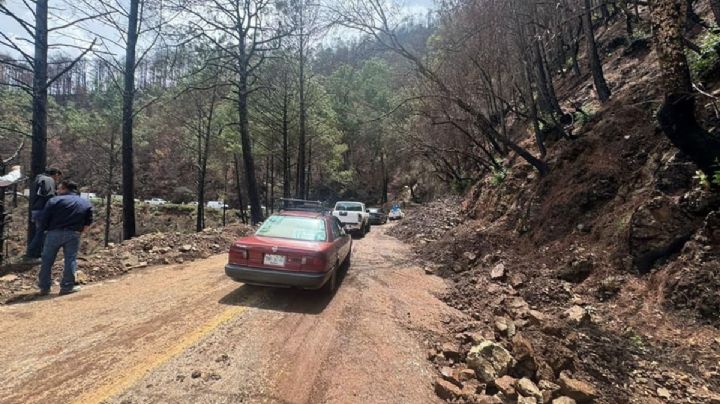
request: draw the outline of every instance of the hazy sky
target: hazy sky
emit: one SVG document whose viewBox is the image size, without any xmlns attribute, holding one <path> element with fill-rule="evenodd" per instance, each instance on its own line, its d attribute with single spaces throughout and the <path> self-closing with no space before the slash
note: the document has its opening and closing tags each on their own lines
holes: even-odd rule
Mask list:
<svg viewBox="0 0 720 404">
<path fill-rule="evenodd" d="M 71 27 L 63 30 L 51 33 L 49 40 L 50 44 L 57 43 L 69 44 L 81 46 L 90 42 L 93 37 L 92 33 L 77 27 Z M 20 39 L 30 37 L 13 19 L 0 14 L 0 31 L 9 36 L 20 40 L 16 41 L 25 52 L 32 55 L 32 43 Z M 434 8 L 434 0 L 396 0 L 402 9 L 404 14 L 422 17 L 426 15 L 427 11 Z M 57 8 L 50 13 L 58 17 L 49 19 L 49 24 L 51 28 L 65 23 L 72 19 L 70 8 L 67 3 L 73 0 L 50 0 L 51 7 Z M 31 20 L 32 15 L 23 4 L 22 0 L 7 0 L 5 4 L 13 13 L 27 20 Z M 347 30 L 334 30 L 324 42 L 326 44 L 338 39 L 349 39 L 357 36 L 357 34 Z M 50 51 L 51 55 L 60 51 L 67 54 L 78 54 L 80 50 L 67 47 L 63 48 L 59 47 Z M 18 53 L 0 45 L 0 52 L 14 54 Z M 97 23 L 99 35 L 111 36 L 103 33 L 106 28 Z"/>
</svg>

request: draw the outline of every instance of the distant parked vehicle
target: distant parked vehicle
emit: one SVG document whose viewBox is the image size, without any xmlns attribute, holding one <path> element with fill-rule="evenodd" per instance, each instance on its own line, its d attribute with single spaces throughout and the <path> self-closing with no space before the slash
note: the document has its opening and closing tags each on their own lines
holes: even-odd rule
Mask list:
<svg viewBox="0 0 720 404">
<path fill-rule="evenodd" d="M 370 208 L 368 209 L 370 216 L 370 225 L 381 225 L 387 223 L 388 218 L 386 214 L 382 208 Z"/>
<path fill-rule="evenodd" d="M 225 208 L 226 209 L 230 207 L 228 205 L 221 201 L 208 201 L 206 205 L 208 208 L 217 209 L 221 209 Z"/>
<path fill-rule="evenodd" d="M 404 217 L 404 213 L 401 209 L 399 205 L 395 204 L 396 205 L 393 205 L 389 213 L 388 218 L 390 220 L 399 220 L 403 218 Z"/>
<path fill-rule="evenodd" d="M 346 232 L 358 235 L 360 237 L 364 237 L 370 230 L 369 212 L 365 208 L 364 203 L 353 201 L 338 201 L 335 206 L 332 214 L 339 219 Z"/>
<path fill-rule="evenodd" d="M 158 205 L 163 205 L 167 204 L 167 201 L 161 198 L 151 198 L 150 200 L 146 200 L 145 203 L 151 205 L 160 206 Z"/>
</svg>

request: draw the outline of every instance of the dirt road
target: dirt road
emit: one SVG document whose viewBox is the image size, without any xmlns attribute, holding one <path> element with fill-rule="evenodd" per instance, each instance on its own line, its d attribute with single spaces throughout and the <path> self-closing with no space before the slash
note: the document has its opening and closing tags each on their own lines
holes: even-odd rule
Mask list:
<svg viewBox="0 0 720 404">
<path fill-rule="evenodd" d="M 86 287 L 79 293 L 0 308 L 0 373 L 4 375 L 0 390 L 0 403 L 57 402 L 112 402 L 125 403 L 154 402 L 383 403 L 418 403 L 438 401 L 432 390 L 433 371 L 425 359 L 425 337 L 440 330 L 442 318 L 458 315 L 434 297 L 445 288 L 443 282 L 412 265 L 406 245 L 384 234 L 387 227 L 375 228 L 365 239 L 355 240 L 353 262 L 336 295 L 330 298 L 316 292 L 254 287 L 233 282 L 223 275 L 224 255 L 185 265 L 152 268 L 112 281 Z"/>
</svg>

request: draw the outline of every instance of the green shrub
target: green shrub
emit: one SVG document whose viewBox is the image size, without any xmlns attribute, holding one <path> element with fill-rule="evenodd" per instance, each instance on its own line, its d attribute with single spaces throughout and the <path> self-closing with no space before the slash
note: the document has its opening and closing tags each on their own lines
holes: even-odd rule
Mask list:
<svg viewBox="0 0 720 404">
<path fill-rule="evenodd" d="M 701 50 L 700 55 L 688 49 L 687 53 L 690 69 L 694 79 L 703 79 L 713 72 L 720 61 L 718 54 L 718 50 L 720 47 L 720 29 L 714 28 L 709 30 L 701 36 L 699 46 Z"/>
<path fill-rule="evenodd" d="M 503 184 L 508 174 L 508 170 L 504 167 L 497 168 L 493 167 L 490 180 L 492 185 L 496 187 L 498 187 Z"/>
<path fill-rule="evenodd" d="M 597 111 L 593 105 L 589 103 L 586 103 L 581 106 L 579 111 L 574 112 L 573 115 L 574 122 L 578 122 L 582 126 L 588 123 L 597 113 Z"/>
</svg>

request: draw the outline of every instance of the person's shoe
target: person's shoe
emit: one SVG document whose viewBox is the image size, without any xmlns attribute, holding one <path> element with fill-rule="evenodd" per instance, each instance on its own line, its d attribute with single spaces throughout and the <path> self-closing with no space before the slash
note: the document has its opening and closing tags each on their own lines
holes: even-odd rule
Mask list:
<svg viewBox="0 0 720 404">
<path fill-rule="evenodd" d="M 21 263 L 31 265 L 41 264 L 41 258 L 39 257 L 35 257 L 24 255 L 26 256 L 22 256 Z"/>
<path fill-rule="evenodd" d="M 46 296 L 50 294 L 50 290 L 49 288 L 47 289 L 40 289 L 38 293 L 39 296 Z"/>
<path fill-rule="evenodd" d="M 81 287 L 79 286 L 75 286 L 69 289 L 62 289 L 59 291 L 59 295 L 65 295 L 75 293 L 80 291 L 81 289 Z"/>
</svg>

